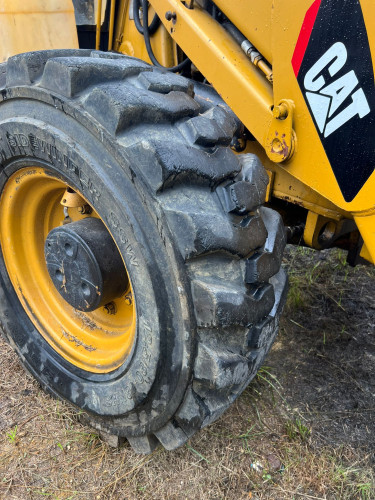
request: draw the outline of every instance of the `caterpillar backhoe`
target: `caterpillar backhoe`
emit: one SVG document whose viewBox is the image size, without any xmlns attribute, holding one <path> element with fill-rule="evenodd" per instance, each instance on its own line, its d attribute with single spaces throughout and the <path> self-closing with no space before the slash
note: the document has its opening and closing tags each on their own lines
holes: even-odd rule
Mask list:
<svg viewBox="0 0 375 500">
<path fill-rule="evenodd" d="M 287 279 L 281 264 L 285 243 L 303 244 L 318 250 L 335 247 L 346 249 L 350 265 L 375 263 L 375 94 L 373 60 L 375 56 L 375 19 L 371 0 L 41 0 L 0 0 L 0 327 L 24 365 L 50 394 L 74 403 L 107 440 L 115 445 L 125 438 L 138 453 L 149 453 L 160 443 L 169 451 L 183 444 L 200 429 L 219 417 L 252 380 L 274 341 L 286 296 Z"/>
</svg>

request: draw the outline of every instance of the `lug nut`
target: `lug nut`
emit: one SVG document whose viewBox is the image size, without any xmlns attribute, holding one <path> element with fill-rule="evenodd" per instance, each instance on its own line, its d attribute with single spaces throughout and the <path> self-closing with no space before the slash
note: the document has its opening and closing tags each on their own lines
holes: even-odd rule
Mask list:
<svg viewBox="0 0 375 500">
<path fill-rule="evenodd" d="M 116 314 L 117 310 L 116 304 L 114 302 L 110 302 L 104 306 L 104 308 L 107 313 L 108 314 L 112 315 Z"/>
<path fill-rule="evenodd" d="M 92 208 L 87 204 L 82 206 L 81 206 L 77 208 L 78 212 L 83 215 L 86 214 L 91 214 L 92 212 Z"/>
<path fill-rule="evenodd" d="M 129 306 L 132 305 L 133 300 L 132 293 L 130 292 L 126 295 L 125 296 L 125 301 Z"/>
</svg>

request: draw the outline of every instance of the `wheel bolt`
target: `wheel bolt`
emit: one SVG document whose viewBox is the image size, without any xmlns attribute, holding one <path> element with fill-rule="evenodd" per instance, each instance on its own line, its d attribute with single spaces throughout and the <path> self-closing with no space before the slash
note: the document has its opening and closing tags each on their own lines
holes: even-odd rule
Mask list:
<svg viewBox="0 0 375 500">
<path fill-rule="evenodd" d="M 175 12 L 167 11 L 165 15 L 166 20 L 170 21 L 172 20 L 176 20 L 176 14 Z"/>
<path fill-rule="evenodd" d="M 116 304 L 114 302 L 110 302 L 104 306 L 104 308 L 107 313 L 108 314 L 112 315 L 116 314 L 117 310 Z"/>
<path fill-rule="evenodd" d="M 91 214 L 92 212 L 92 208 L 88 205 L 86 204 L 77 208 L 78 212 L 83 215 L 84 214 Z"/>
</svg>

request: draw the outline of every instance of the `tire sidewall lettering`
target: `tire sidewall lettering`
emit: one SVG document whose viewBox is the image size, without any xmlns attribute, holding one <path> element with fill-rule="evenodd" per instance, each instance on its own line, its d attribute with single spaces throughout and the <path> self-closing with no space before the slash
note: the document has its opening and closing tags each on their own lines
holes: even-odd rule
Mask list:
<svg viewBox="0 0 375 500">
<path fill-rule="evenodd" d="M 57 384 L 61 389 L 61 395 L 79 406 L 99 415 L 122 415 L 129 412 L 144 401 L 152 386 L 157 372 L 160 353 L 160 342 L 159 333 L 162 327 L 157 324 L 158 310 L 149 286 L 150 281 L 146 262 L 141 263 L 142 254 L 134 237 L 127 228 L 126 214 L 119 208 L 120 204 L 112 203 L 110 210 L 103 194 L 103 186 L 106 180 L 97 175 L 95 162 L 90 162 L 87 154 L 81 155 L 77 146 L 73 147 L 74 141 L 62 139 L 56 131 L 40 130 L 31 125 L 20 123 L 0 124 L 0 154 L 2 162 L 6 165 L 7 173 L 24 166 L 32 166 L 32 160 L 38 165 L 44 164 L 50 166 L 53 171 L 82 193 L 89 203 L 93 205 L 103 219 L 117 243 L 129 269 L 134 269 L 136 278 L 131 282 L 137 298 L 137 340 L 129 363 L 117 370 L 107 382 L 112 387 L 109 392 L 106 382 L 94 384 L 95 375 L 75 376 L 73 384 L 67 384 L 65 391 L 63 382 Z M 34 345 L 33 354 L 28 356 L 25 341 L 20 334 L 16 339 L 17 351 L 21 353 L 32 372 L 38 371 L 38 362 L 42 368 L 42 375 L 47 386 L 56 385 L 56 378 L 64 379 L 62 366 L 66 363 L 57 363 L 56 358 L 44 339 L 40 339 L 39 347 L 45 349 L 38 354 Z M 7 179 L 3 178 L 0 184 L 0 190 Z M 33 336 L 39 335 L 34 327 Z M 54 385 L 50 379 L 55 379 Z"/>
</svg>

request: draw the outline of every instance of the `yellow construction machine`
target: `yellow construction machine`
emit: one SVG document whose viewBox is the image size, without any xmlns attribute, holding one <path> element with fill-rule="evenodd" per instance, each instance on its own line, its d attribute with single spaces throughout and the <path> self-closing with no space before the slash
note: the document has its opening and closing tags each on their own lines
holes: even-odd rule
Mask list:
<svg viewBox="0 0 375 500">
<path fill-rule="evenodd" d="M 319 250 L 336 246 L 348 250 L 348 262 L 375 264 L 375 94 L 373 60 L 375 56 L 375 18 L 370 0 L 0 0 L 0 327 L 25 366 L 48 392 L 75 404 L 113 445 L 126 438 L 137 452 L 149 453 L 160 443 L 169 450 L 178 447 L 200 429 L 220 416 L 251 381 L 273 343 L 285 299 L 287 278 L 280 264 L 286 242 L 306 245 Z"/>
</svg>

